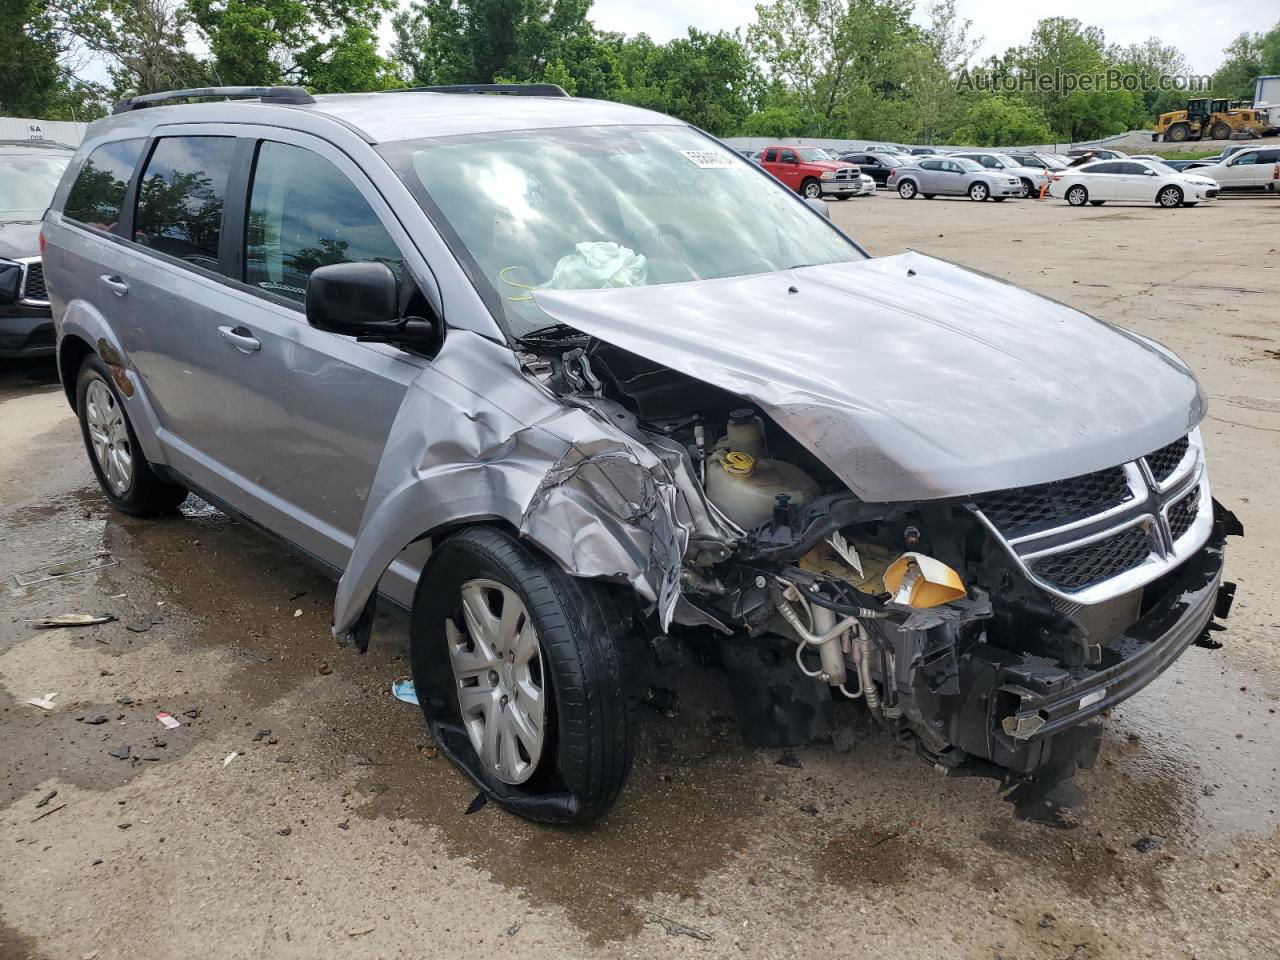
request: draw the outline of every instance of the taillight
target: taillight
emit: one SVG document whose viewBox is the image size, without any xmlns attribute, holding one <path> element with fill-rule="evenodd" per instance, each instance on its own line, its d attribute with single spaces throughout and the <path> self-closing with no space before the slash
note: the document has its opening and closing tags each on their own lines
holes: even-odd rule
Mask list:
<svg viewBox="0 0 1280 960">
<path fill-rule="evenodd" d="M 1062 174 L 1055 174 L 1053 177 L 1053 182 L 1057 182 L 1061 180 L 1063 176 Z"/>
</svg>

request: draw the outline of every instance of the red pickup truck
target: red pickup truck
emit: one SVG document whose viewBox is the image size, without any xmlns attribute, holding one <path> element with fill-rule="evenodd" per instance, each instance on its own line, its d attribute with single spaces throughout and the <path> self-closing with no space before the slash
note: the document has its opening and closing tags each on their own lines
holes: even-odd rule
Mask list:
<svg viewBox="0 0 1280 960">
<path fill-rule="evenodd" d="M 780 145 L 769 145 L 761 153 L 760 166 L 807 199 L 817 199 L 827 195 L 841 199 L 874 192 L 875 184 L 871 178 L 865 178 L 858 167 L 832 159 L 825 151 L 815 147 Z"/>
</svg>

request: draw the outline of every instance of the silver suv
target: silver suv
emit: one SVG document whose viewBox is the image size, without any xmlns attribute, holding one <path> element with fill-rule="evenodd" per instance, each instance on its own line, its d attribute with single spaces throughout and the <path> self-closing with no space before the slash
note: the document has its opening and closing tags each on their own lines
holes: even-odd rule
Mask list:
<svg viewBox="0 0 1280 960">
<path fill-rule="evenodd" d="M 1094 716 L 1143 687 L 1228 610 L 1222 542 L 1239 524 L 1211 499 L 1199 431 L 1206 400 L 1189 369 L 1166 348 L 1010 285 L 917 253 L 875 258 L 757 166 L 687 124 L 637 108 L 565 97 L 556 87 L 514 85 L 312 97 L 297 88 L 209 89 L 135 98 L 89 128 L 42 225 L 62 378 L 99 483 L 118 509 L 141 516 L 172 510 L 191 492 L 276 536 L 338 577 L 333 631 L 363 652 L 379 597 L 412 610 L 409 644 L 417 696 L 440 747 L 477 785 L 509 809 L 546 822 L 584 822 L 610 807 L 632 763 L 639 704 L 664 703 L 688 664 L 723 666 L 746 741 L 772 747 L 842 739 L 860 711 L 946 772 L 991 774 L 1013 784 L 1023 812 L 1045 817 L 1073 801 L 1075 768 L 1091 764 L 1100 739 Z"/>
</svg>

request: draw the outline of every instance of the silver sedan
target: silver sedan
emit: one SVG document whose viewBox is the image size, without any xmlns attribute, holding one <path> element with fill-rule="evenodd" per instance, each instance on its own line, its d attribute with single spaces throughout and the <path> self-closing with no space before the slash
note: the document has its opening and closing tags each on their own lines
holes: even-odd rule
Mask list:
<svg viewBox="0 0 1280 960">
<path fill-rule="evenodd" d="M 912 199 L 921 194 L 927 199 L 937 196 L 966 196 L 975 201 L 994 200 L 998 202 L 1010 197 L 1022 196 L 1022 183 L 1018 177 L 985 168 L 974 161 L 955 157 L 925 157 L 891 172 L 887 185 L 905 199 Z"/>
</svg>

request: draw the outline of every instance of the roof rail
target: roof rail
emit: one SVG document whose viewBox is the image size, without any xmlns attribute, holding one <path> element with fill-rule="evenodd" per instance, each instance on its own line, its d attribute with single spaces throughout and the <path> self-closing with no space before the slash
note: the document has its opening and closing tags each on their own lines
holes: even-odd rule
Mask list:
<svg viewBox="0 0 1280 960">
<path fill-rule="evenodd" d="M 489 84 L 468 84 L 412 87 L 390 92 L 427 92 L 457 94 L 493 94 L 517 96 L 566 97 L 570 96 L 560 85 L 549 83 L 493 83 Z"/>
<path fill-rule="evenodd" d="M 131 97 L 117 102 L 113 108 L 113 115 L 177 100 L 197 98 L 256 98 L 268 103 L 304 105 L 316 103 L 314 99 L 304 88 L 296 86 L 218 86 L 165 91 Z"/>
</svg>

